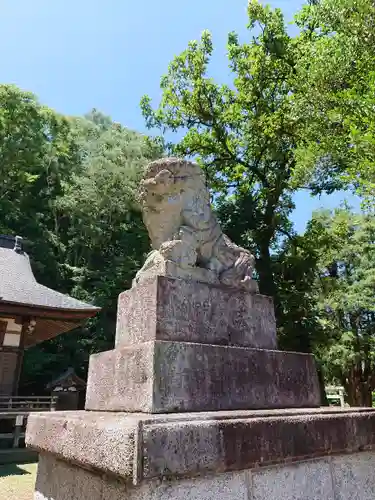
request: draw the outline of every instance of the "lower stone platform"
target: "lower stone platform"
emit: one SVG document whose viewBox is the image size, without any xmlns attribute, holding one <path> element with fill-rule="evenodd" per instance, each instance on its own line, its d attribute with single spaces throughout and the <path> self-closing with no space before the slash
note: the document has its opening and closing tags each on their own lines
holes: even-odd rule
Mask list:
<svg viewBox="0 0 375 500">
<path fill-rule="evenodd" d="M 40 458 L 34 496 L 34 500 L 373 500 L 375 489 L 375 452 L 363 452 L 347 455 L 340 455 L 269 467 L 213 474 L 177 480 L 153 480 L 137 486 L 129 485 L 115 478 L 97 474 L 60 460 L 48 454 L 42 454 Z"/>
<path fill-rule="evenodd" d="M 86 396 L 86 409 L 94 411 L 118 411 L 156 413 L 214 411 L 222 410 L 320 407 L 320 389 L 313 356 L 299 353 L 239 347 L 180 342 L 158 341 L 150 341 L 97 354 L 91 356 Z"/>
<path fill-rule="evenodd" d="M 367 451 L 375 452 L 375 409 L 327 409 L 218 412 L 187 414 L 153 415 L 93 412 L 59 412 L 30 414 L 26 438 L 26 444 L 41 453 L 49 455 L 101 475 L 116 477 L 126 484 L 136 486 L 152 480 L 182 478 L 261 468 L 314 459 Z M 96 500 L 100 496 L 68 497 Z M 269 498 L 306 498 L 302 497 L 274 497 Z"/>
</svg>

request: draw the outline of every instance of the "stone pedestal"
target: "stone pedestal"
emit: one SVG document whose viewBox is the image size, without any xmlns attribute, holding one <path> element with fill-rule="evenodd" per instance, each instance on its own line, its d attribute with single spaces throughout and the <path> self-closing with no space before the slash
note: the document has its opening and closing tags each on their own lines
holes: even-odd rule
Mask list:
<svg viewBox="0 0 375 500">
<path fill-rule="evenodd" d="M 320 402 L 319 386 L 314 363 L 312 356 L 297 353 L 180 342 L 152 341 L 133 346 L 120 348 L 92 356 L 90 361 L 89 376 L 86 397 L 86 410 L 93 410 L 159 413 L 248 409 L 318 407 Z"/>
<path fill-rule="evenodd" d="M 259 294 L 252 294 L 238 289 L 216 285 L 209 285 L 200 282 L 169 278 L 164 276 L 157 276 L 119 295 L 116 337 L 116 347 L 132 345 L 153 340 L 159 340 L 257 348 L 262 349 L 276 349 L 276 323 L 272 299 Z"/>
<path fill-rule="evenodd" d="M 276 327 L 272 300 L 266 297 L 227 287 L 164 277 L 156 277 L 120 295 L 116 336 L 116 346 L 114 350 L 92 356 L 90 362 L 86 401 L 86 410 L 92 410 L 161 413 L 274 408 L 318 407 L 320 402 L 320 391 L 313 357 L 307 354 L 276 351 Z"/>
<path fill-rule="evenodd" d="M 358 499 L 373 499 L 375 454 L 375 411 L 370 409 L 320 409 L 318 381 L 313 358 L 309 355 L 276 351 L 276 329 L 272 301 L 265 297 L 226 287 L 163 277 L 156 277 L 120 295 L 115 350 L 91 356 L 85 412 L 33 414 L 29 418 L 26 443 L 41 453 L 34 500 L 185 499 L 197 500 L 326 499 L 350 499 L 355 484 Z M 346 491 L 345 480 L 351 474 L 351 487 Z"/>
</svg>

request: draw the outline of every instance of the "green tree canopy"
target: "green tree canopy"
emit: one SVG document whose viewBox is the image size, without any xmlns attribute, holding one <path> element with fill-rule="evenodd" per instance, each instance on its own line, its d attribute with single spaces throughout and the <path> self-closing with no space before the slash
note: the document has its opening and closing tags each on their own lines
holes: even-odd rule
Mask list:
<svg viewBox="0 0 375 500">
<path fill-rule="evenodd" d="M 44 281 L 49 287 L 59 282 L 58 270 L 56 266 L 52 233 L 54 229 L 54 220 L 52 214 L 52 201 L 63 193 L 62 184 L 72 176 L 79 160 L 79 152 L 68 121 L 65 117 L 40 104 L 33 94 L 22 91 L 13 85 L 0 85 L 0 173 L 2 181 L 0 187 L 0 233 L 15 233 L 25 237 L 28 250 L 31 251 L 35 260 L 36 272 L 45 272 Z"/>
<path fill-rule="evenodd" d="M 31 258 L 34 271 L 40 282 L 57 290 L 96 304 L 103 308 L 102 312 L 84 327 L 30 349 L 25 356 L 23 382 L 35 381 L 45 383 L 71 365 L 84 375 L 90 353 L 110 348 L 114 340 L 117 298 L 119 293 L 130 286 L 131 281 L 149 248 L 149 242 L 135 198 L 135 190 L 143 168 L 148 161 L 161 155 L 161 150 L 141 135 L 125 128 L 95 110 L 82 118 L 64 117 L 39 103 L 36 97 L 13 86 L 2 85 L 0 89 L 0 165 L 3 182 L 0 188 L 0 229 L 2 233 L 22 235 Z"/>
<path fill-rule="evenodd" d="M 206 30 L 199 41 L 190 42 L 188 48 L 170 63 L 167 74 L 161 79 L 162 98 L 158 109 L 153 109 L 149 98 L 144 96 L 141 104 L 148 128 L 157 128 L 163 133 L 167 131 L 183 131 L 185 136 L 176 144 L 169 144 L 169 148 L 176 154 L 196 158 L 205 170 L 213 189 L 227 206 L 226 213 L 241 219 L 241 233 L 236 241 L 247 240 L 247 247 L 252 245 L 257 258 L 257 268 L 262 292 L 272 296 L 276 295 L 270 252 L 270 248 L 277 238 L 279 231 L 285 230 L 285 222 L 293 206 L 291 199 L 291 174 L 295 164 L 294 153 L 296 142 L 297 122 L 290 103 L 290 94 L 293 90 L 295 55 L 295 44 L 287 32 L 281 11 L 262 6 L 257 1 L 251 0 L 248 9 L 251 42 L 242 43 L 235 32 L 228 35 L 228 63 L 232 78 L 230 84 L 220 84 L 209 77 L 209 65 L 213 50 L 212 36 Z"/>
<path fill-rule="evenodd" d="M 297 165 L 295 171 L 296 183 L 306 182 L 317 190 L 326 189 L 331 190 L 341 186 L 348 186 L 354 189 L 372 205 L 375 198 L 375 65 L 375 33 L 374 29 L 375 5 L 372 0 L 322 0 L 303 8 L 296 18 L 301 34 L 298 39 L 299 54 L 296 69 L 296 89 L 294 100 L 297 115 L 303 117 L 300 136 L 296 153 Z"/>
<path fill-rule="evenodd" d="M 368 215 L 356 214 L 344 207 L 333 212 L 325 211 L 317 212 L 309 224 L 304 237 L 304 244 L 313 248 L 318 258 L 317 276 L 315 282 L 316 310 L 323 333 L 315 347 L 319 358 L 323 361 L 327 378 L 345 387 L 348 397 L 348 401 L 351 406 L 371 406 L 371 393 L 375 388 L 375 217 Z"/>
</svg>

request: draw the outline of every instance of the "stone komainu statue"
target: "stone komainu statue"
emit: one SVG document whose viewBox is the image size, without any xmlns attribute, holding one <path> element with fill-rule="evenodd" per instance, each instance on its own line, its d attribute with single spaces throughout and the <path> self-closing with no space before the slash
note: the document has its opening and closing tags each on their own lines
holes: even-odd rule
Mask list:
<svg viewBox="0 0 375 500">
<path fill-rule="evenodd" d="M 149 163 L 140 186 L 139 197 L 143 213 L 143 218 L 151 240 L 153 251 L 149 254 L 143 267 L 136 275 L 135 284 L 154 275 L 164 275 L 173 277 L 227 285 L 246 289 L 257 293 L 257 284 L 252 278 L 255 260 L 250 252 L 236 245 L 223 233 L 211 208 L 209 194 L 202 169 L 195 163 L 177 158 L 166 158 Z"/>
</svg>

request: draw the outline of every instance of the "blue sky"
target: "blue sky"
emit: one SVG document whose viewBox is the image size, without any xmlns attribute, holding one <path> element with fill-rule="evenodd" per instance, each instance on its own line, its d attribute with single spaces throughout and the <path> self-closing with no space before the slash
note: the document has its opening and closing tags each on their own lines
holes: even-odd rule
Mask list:
<svg viewBox="0 0 375 500">
<path fill-rule="evenodd" d="M 1 54 L 0 83 L 13 83 L 36 94 L 42 102 L 65 114 L 81 115 L 94 107 L 130 128 L 145 132 L 144 122 L 139 109 L 139 100 L 143 94 L 149 94 L 156 104 L 160 95 L 159 82 L 173 56 L 185 49 L 189 40 L 198 38 L 203 29 L 208 29 L 212 32 L 216 51 L 212 66 L 212 75 L 220 81 L 228 78 L 225 54 L 227 32 L 234 30 L 246 38 L 246 0 L 191 0 L 184 2 L 173 0 L 62 0 L 0 0 L 0 48 Z M 313 210 L 322 206 L 329 207 L 337 206 L 345 196 L 339 194 L 312 199 L 305 192 L 295 195 L 297 208 L 292 218 L 298 231 L 302 231 Z M 302 4 L 301 0 L 275 0 L 268 3 L 281 8 L 289 21 Z M 347 197 L 351 203 L 358 204 L 353 198 Z"/>
</svg>

